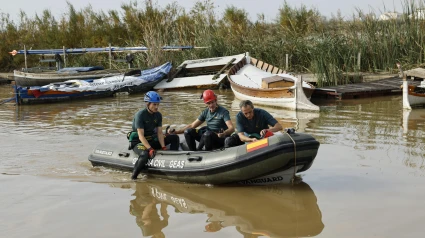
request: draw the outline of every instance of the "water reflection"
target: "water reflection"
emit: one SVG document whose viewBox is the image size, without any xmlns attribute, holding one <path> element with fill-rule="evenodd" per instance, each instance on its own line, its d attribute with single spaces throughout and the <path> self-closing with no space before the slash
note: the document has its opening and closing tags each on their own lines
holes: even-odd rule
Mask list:
<svg viewBox="0 0 425 238">
<path fill-rule="evenodd" d="M 422 133 L 425 129 L 425 109 L 416 109 L 412 110 L 403 110 L 403 132 L 407 134 L 410 131 L 417 131 L 418 133 Z"/>
<path fill-rule="evenodd" d="M 140 227 L 144 236 L 164 237 L 163 229 L 167 226 L 169 216 L 166 210 L 167 205 L 175 208 L 176 213 L 170 215 L 179 217 L 179 213 L 192 214 L 205 214 L 206 223 L 197 226 L 200 231 L 211 232 L 217 232 L 226 227 L 233 227 L 245 237 L 257 237 L 261 236 L 276 237 L 298 237 L 315 236 L 321 233 L 324 227 L 321 212 L 317 204 L 317 199 L 313 191 L 308 184 L 301 182 L 294 186 L 262 187 L 216 187 L 212 188 L 199 185 L 192 185 L 155 182 L 157 183 L 137 183 L 135 193 L 135 199 L 130 202 L 130 213 L 136 217 L 136 222 Z"/>
</svg>

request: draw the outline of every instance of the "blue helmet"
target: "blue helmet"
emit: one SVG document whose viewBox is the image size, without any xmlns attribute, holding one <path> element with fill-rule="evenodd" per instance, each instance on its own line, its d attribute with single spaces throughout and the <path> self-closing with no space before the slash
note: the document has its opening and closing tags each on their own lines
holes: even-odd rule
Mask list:
<svg viewBox="0 0 425 238">
<path fill-rule="evenodd" d="M 156 103 L 160 103 L 161 99 L 162 99 L 158 93 L 154 91 L 150 91 L 146 93 L 144 97 L 144 102 Z"/>
</svg>

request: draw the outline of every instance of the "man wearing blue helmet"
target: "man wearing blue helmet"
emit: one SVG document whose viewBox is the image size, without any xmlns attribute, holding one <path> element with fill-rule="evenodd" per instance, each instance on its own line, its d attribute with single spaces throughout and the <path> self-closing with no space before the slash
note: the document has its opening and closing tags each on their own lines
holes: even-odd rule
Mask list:
<svg viewBox="0 0 425 238">
<path fill-rule="evenodd" d="M 178 150 L 179 144 L 179 137 L 176 135 L 170 135 L 164 136 L 162 130 L 162 115 L 158 110 L 161 98 L 155 91 L 148 91 L 144 97 L 144 102 L 146 102 L 146 107 L 135 114 L 132 125 L 132 133 L 129 135 L 130 147 L 135 153 L 139 155 L 138 159 L 134 166 L 133 173 L 131 178 L 136 180 L 138 175 L 145 166 L 149 159 L 154 159 L 156 152 L 154 151 L 160 149 L 165 150 L 167 149 L 166 145 L 170 144 L 170 150 Z"/>
</svg>

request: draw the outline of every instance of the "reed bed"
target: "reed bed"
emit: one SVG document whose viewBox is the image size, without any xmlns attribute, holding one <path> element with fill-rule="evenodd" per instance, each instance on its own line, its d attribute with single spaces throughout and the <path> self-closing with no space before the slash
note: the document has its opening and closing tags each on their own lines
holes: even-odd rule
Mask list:
<svg viewBox="0 0 425 238">
<path fill-rule="evenodd" d="M 250 52 L 251 56 L 295 73 L 314 73 L 319 77 L 318 86 L 334 85 L 354 82 L 359 79 L 345 76 L 349 73 L 396 71 L 395 63 L 400 62 L 406 69 L 424 65 L 425 55 L 425 15 L 420 14 L 424 4 L 406 0 L 402 3 L 404 7 L 401 19 L 382 21 L 358 11 L 357 16 L 350 19 L 345 19 L 337 15 L 329 19 L 322 16 L 317 10 L 305 7 L 295 8 L 285 3 L 279 7 L 279 12 L 273 21 L 265 21 L 265 15 L 259 15 L 256 21 L 252 21 L 245 10 L 233 6 L 227 7 L 221 15 L 217 15 L 217 10 L 212 0 L 203 0 L 195 3 L 189 11 L 175 3 L 165 6 L 153 5 L 148 1 L 142 3 L 135 1 L 122 5 L 120 10 L 98 11 L 89 6 L 82 9 L 76 9 L 68 2 L 68 12 L 56 19 L 48 9 L 30 18 L 22 11 L 17 22 L 13 21 L 8 14 L 0 13 L 0 71 L 10 71 L 24 66 L 24 59 L 22 55 L 12 57 L 7 53 L 14 49 L 22 49 L 24 44 L 27 49 L 71 48 L 121 46 L 146 46 L 152 50 L 135 54 L 135 67 L 142 68 L 151 67 L 169 61 L 176 66 L 186 59 L 191 59 L 222 56 Z M 67 55 L 67 66 L 78 66 L 101 65 L 109 67 L 108 54 Z M 175 52 L 166 52 L 159 49 L 165 45 L 180 45 L 203 46 L 209 48 Z M 28 58 L 28 66 L 42 66 L 36 56 L 32 56 Z M 125 68 L 127 64 L 115 64 L 114 67 Z M 286 54 L 289 54 L 288 68 L 286 68 Z M 359 53 L 361 57 L 360 66 L 358 62 Z M 125 57 L 125 53 L 116 56 Z"/>
</svg>

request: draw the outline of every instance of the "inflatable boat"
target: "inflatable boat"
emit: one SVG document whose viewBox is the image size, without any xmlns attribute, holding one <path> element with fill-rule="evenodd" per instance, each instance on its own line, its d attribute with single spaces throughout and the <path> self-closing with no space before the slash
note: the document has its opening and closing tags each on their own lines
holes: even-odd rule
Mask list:
<svg viewBox="0 0 425 238">
<path fill-rule="evenodd" d="M 211 184 L 232 184 L 255 185 L 264 185 L 286 183 L 290 183 L 296 173 L 305 171 L 311 167 L 318 151 L 320 143 L 310 135 L 302 133 L 295 133 L 292 129 L 284 133 L 278 132 L 273 136 L 235 147 L 221 149 L 210 151 L 188 151 L 183 135 L 180 135 L 181 149 L 177 151 L 167 151 L 158 150 L 156 156 L 148 161 L 146 168 L 142 173 L 158 178 L 190 183 Z M 121 145 L 117 143 L 102 143 L 95 148 L 89 156 L 89 160 L 93 166 L 102 166 L 131 171 L 138 157 L 132 150 L 128 150 L 128 142 L 123 141 Z"/>
</svg>

